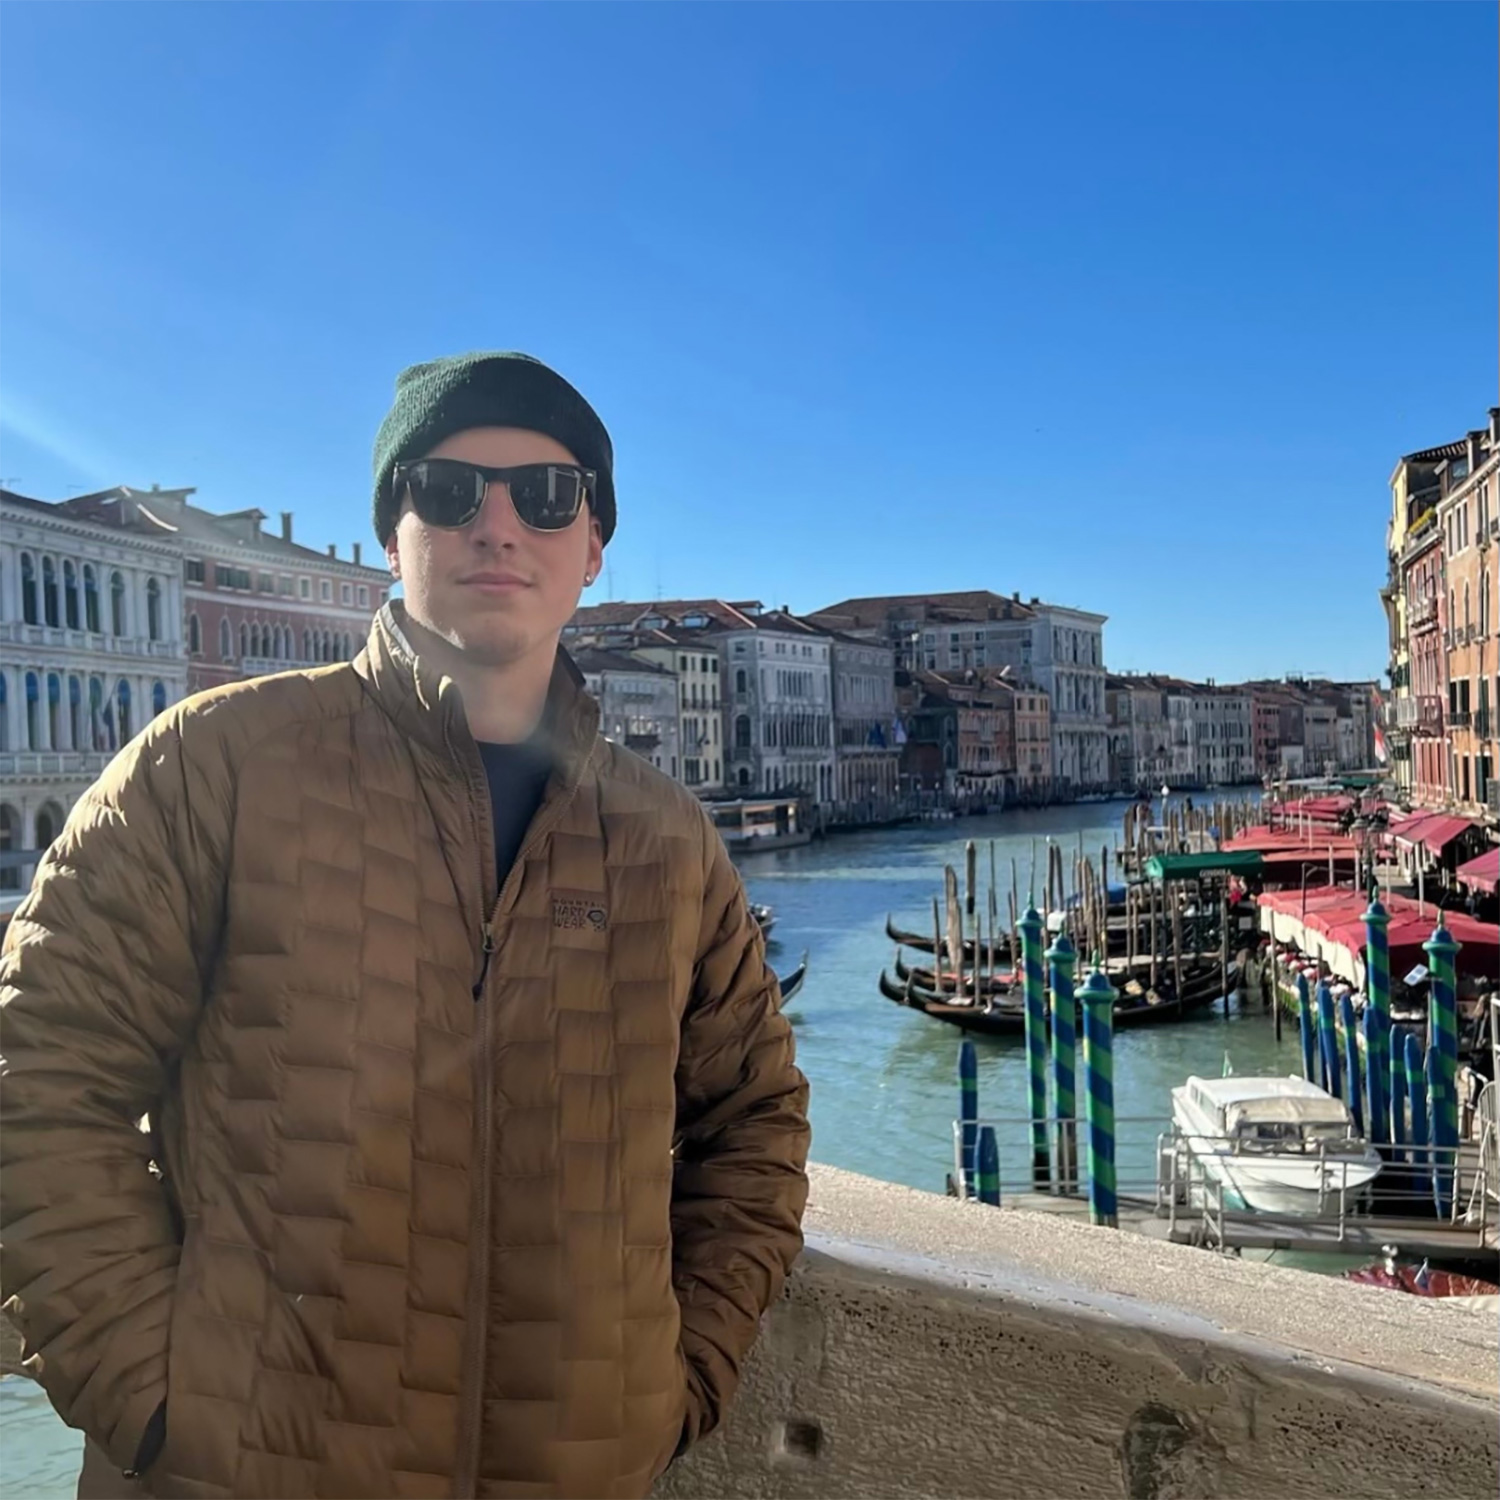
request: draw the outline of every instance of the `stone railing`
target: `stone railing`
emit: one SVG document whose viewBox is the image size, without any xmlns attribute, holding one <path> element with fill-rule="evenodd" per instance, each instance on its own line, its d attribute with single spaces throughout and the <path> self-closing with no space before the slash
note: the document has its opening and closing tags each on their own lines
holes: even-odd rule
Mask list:
<svg viewBox="0 0 1500 1500">
<path fill-rule="evenodd" d="M 1017 1210 L 997 1211 L 814 1167 L 806 1252 L 766 1324 L 725 1427 L 675 1464 L 657 1485 L 657 1497 L 809 1497 L 1001 1497 L 1169 1500 L 1286 1495 L 1356 1500 L 1493 1497 L 1500 1485 L 1500 1444 L 1497 1440 L 1497 1321 L 1493 1315 Z"/>
</svg>

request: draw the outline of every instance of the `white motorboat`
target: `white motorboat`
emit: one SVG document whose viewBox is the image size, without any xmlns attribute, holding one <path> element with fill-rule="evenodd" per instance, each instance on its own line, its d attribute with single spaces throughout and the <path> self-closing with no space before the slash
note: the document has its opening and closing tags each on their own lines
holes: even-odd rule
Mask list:
<svg viewBox="0 0 1500 1500">
<path fill-rule="evenodd" d="M 1224 1186 L 1227 1204 L 1271 1214 L 1306 1215 L 1352 1208 L 1379 1172 L 1382 1160 L 1368 1142 L 1355 1134 L 1350 1113 L 1344 1102 L 1299 1076 L 1202 1078 L 1194 1076 L 1172 1091 L 1173 1117 L 1183 1148 L 1205 1175 Z"/>
</svg>

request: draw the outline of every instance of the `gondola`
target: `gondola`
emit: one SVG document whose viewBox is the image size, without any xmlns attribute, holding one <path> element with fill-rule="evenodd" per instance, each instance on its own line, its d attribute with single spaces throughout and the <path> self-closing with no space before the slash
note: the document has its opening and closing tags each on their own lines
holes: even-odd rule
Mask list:
<svg viewBox="0 0 1500 1500">
<path fill-rule="evenodd" d="M 808 952 L 804 950 L 801 960 L 797 967 L 784 977 L 778 977 L 783 1006 L 795 998 L 804 983 L 808 966 Z"/>
<path fill-rule="evenodd" d="M 892 979 L 883 969 L 878 987 L 885 998 L 977 1034 L 1023 1037 L 1025 1028 L 1024 1006 L 1018 1003 L 985 1005 L 955 1003 L 946 997 L 918 988 L 910 977 L 903 981 Z M 1185 972 L 1182 995 L 1118 996 L 1114 1009 L 1114 1027 L 1120 1029 L 1180 1020 L 1208 1008 L 1221 999 L 1218 963 Z M 1235 979 L 1234 965 L 1230 966 L 1231 990 Z"/>
<path fill-rule="evenodd" d="M 760 928 L 763 938 L 769 938 L 776 921 L 774 910 L 768 905 L 757 903 L 751 903 L 749 908 L 752 916 Z"/>
<path fill-rule="evenodd" d="M 925 935 L 897 928 L 888 913 L 886 924 L 887 936 L 899 946 L 909 947 L 917 952 L 931 954 L 934 950 L 934 936 L 930 933 Z M 1008 957 L 1010 947 L 1009 934 L 1005 932 L 996 932 L 994 946 L 996 958 Z M 975 938 L 967 937 L 963 943 L 965 963 L 970 966 L 975 960 Z"/>
<path fill-rule="evenodd" d="M 933 969 L 920 966 L 911 969 L 905 962 L 902 954 L 898 952 L 894 961 L 897 981 L 904 984 L 909 978 L 918 990 L 936 995 Z M 984 993 L 998 998 L 1015 992 L 1015 977 L 1010 971 L 1002 971 L 985 975 Z M 942 976 L 945 989 L 951 994 L 956 991 L 955 977 L 951 970 L 944 970 Z M 966 989 L 973 984 L 973 970 L 965 970 L 964 981 Z"/>
</svg>

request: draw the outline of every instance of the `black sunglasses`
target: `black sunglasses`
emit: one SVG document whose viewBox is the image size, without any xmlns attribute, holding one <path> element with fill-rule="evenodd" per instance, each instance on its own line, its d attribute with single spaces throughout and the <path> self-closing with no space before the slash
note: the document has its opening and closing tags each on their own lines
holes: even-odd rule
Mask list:
<svg viewBox="0 0 1500 1500">
<path fill-rule="evenodd" d="M 426 524 L 451 530 L 470 524 L 480 512 L 490 483 L 505 483 L 518 518 L 526 527 L 543 532 L 563 530 L 572 524 L 584 504 L 590 500 L 596 481 L 596 472 L 568 465 L 536 463 L 505 467 L 489 467 L 447 458 L 431 458 L 395 465 L 392 484 L 398 500 L 404 484 L 417 516 Z"/>
</svg>

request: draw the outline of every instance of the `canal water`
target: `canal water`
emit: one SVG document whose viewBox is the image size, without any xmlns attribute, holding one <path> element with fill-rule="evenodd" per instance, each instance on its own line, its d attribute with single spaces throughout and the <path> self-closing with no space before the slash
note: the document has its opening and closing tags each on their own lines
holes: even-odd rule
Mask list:
<svg viewBox="0 0 1500 1500">
<path fill-rule="evenodd" d="M 965 841 L 978 841 L 981 884 L 988 881 L 990 840 L 994 843 L 1001 912 L 1006 912 L 1013 858 L 1024 900 L 1033 856 L 1042 870 L 1048 838 L 1063 844 L 1070 873 L 1079 838 L 1096 862 L 1101 847 L 1115 848 L 1126 804 L 1117 802 L 1028 811 L 838 836 L 804 848 L 743 857 L 738 862 L 753 900 L 769 903 L 778 914 L 769 953 L 774 968 L 786 974 L 807 950 L 810 967 L 805 987 L 787 1008 L 797 1035 L 799 1062 L 811 1081 L 815 1160 L 890 1181 L 941 1193 L 953 1164 L 952 1122 L 957 1110 L 958 1031 L 883 999 L 876 982 L 894 954 L 884 929 L 888 912 L 902 926 L 926 931 L 946 863 L 962 872 Z M 1270 1018 L 1258 1009 L 1224 1019 L 1220 1010 L 1180 1024 L 1122 1032 L 1116 1039 L 1116 1113 L 1120 1120 L 1120 1187 L 1153 1171 L 1154 1142 L 1169 1113 L 1169 1089 L 1192 1073 L 1219 1076 L 1227 1063 L 1238 1074 L 1299 1070 L 1294 1029 L 1277 1045 Z M 0 1492 L 49 1500 L 73 1494 L 80 1439 L 61 1425 L 29 1380 L 0 1379 Z M 981 1115 L 1015 1122 L 1025 1115 L 1025 1051 L 1016 1041 L 978 1039 Z M 1001 1124 L 1002 1192 L 1024 1186 L 1025 1126 Z"/>
</svg>

